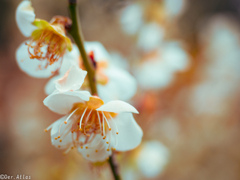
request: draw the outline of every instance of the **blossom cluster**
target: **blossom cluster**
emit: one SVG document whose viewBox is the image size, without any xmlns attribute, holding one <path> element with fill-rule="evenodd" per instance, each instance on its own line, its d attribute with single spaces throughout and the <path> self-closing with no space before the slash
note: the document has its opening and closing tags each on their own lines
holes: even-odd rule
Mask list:
<svg viewBox="0 0 240 180">
<path fill-rule="evenodd" d="M 88 72 L 85 69 L 78 47 L 67 37 L 65 28 L 70 22 L 69 18 L 58 16 L 54 17 L 50 22 L 35 18 L 34 10 L 29 0 L 23 0 L 19 5 L 16 12 L 16 20 L 19 28 L 23 35 L 29 39 L 22 43 L 17 50 L 16 55 L 17 62 L 21 70 L 32 77 L 39 78 L 50 78 L 45 87 L 45 91 L 47 95 L 43 102 L 50 110 L 63 116 L 45 129 L 46 132 L 50 131 L 52 145 L 59 149 L 64 150 L 66 154 L 70 149 L 77 149 L 80 154 L 85 158 L 93 162 L 102 161 L 106 160 L 114 151 L 126 151 L 136 148 L 141 142 L 143 134 L 142 130 L 133 117 L 132 113 L 138 114 L 138 111 L 131 105 L 126 102 L 135 95 L 137 88 L 137 84 L 135 79 L 130 73 L 125 70 L 120 68 L 111 61 L 111 57 L 101 43 L 97 42 L 85 42 L 84 45 L 90 59 L 95 63 L 96 81 L 98 92 L 98 96 L 90 94 L 89 80 L 86 76 Z"/>
</svg>

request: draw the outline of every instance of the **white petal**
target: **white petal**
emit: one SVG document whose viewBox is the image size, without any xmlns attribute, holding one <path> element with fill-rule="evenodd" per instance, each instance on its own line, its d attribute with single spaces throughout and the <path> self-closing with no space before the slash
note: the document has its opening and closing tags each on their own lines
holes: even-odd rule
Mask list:
<svg viewBox="0 0 240 180">
<path fill-rule="evenodd" d="M 133 149 L 137 147 L 141 142 L 143 134 L 143 132 L 139 125 L 136 122 L 132 114 L 133 113 L 121 113 L 115 117 L 113 120 L 115 123 L 118 129 L 118 135 L 115 136 L 117 143 L 116 150 L 121 151 L 125 151 Z"/>
<path fill-rule="evenodd" d="M 126 101 L 133 97 L 135 94 L 137 90 L 137 84 L 136 80 L 131 74 L 124 70 L 114 67 L 110 66 L 106 71 L 106 74 L 109 78 L 109 80 L 107 84 L 105 85 L 100 85 L 99 83 L 98 88 L 99 96 L 104 102 L 108 102 L 112 100 L 117 100 L 117 99 L 121 100 Z"/>
<path fill-rule="evenodd" d="M 27 46 L 24 41 L 17 50 L 16 53 L 16 59 L 20 69 L 29 75 L 36 78 L 47 78 L 51 76 L 53 71 L 56 71 L 60 66 L 60 61 L 53 63 L 55 64 L 50 65 L 46 68 L 44 68 L 46 61 L 40 61 L 36 59 L 30 59 L 29 57 L 28 50 L 28 46 Z M 40 71 L 39 66 L 41 66 L 42 67 Z M 29 43 L 29 41 L 25 41 L 28 43 Z"/>
<path fill-rule="evenodd" d="M 109 61 L 111 58 L 109 54 L 102 44 L 99 42 L 85 42 L 84 45 L 86 49 L 87 52 L 93 51 L 94 52 L 94 56 L 96 61 Z"/>
<path fill-rule="evenodd" d="M 56 148 L 61 149 L 65 149 L 69 147 L 73 144 L 72 141 L 72 135 L 70 130 L 70 134 L 69 132 L 66 137 L 62 138 L 56 140 L 56 139 L 54 138 L 59 136 L 59 129 L 61 125 L 60 133 L 61 135 L 63 131 L 67 126 L 68 125 L 63 122 L 66 120 L 67 116 L 65 116 L 61 118 L 55 122 L 54 123 L 51 130 L 51 138 L 52 146 L 53 144 Z M 63 142 L 58 141 L 61 139 L 62 141 Z"/>
<path fill-rule="evenodd" d="M 52 77 L 47 83 L 45 86 L 45 93 L 48 95 L 54 92 L 56 89 L 55 81 L 63 77 L 61 76 L 63 75 L 59 75 Z"/>
<path fill-rule="evenodd" d="M 128 112 L 137 113 L 138 115 L 138 111 L 131 105 L 125 102 L 118 100 L 113 100 L 115 101 L 111 101 L 101 106 L 101 107 L 95 110 L 100 111 L 112 112 L 117 113 Z"/>
<path fill-rule="evenodd" d="M 106 142 L 103 140 L 101 135 L 99 134 L 97 134 L 93 140 L 90 145 L 86 145 L 90 148 L 86 149 L 85 147 L 87 146 L 83 146 L 83 148 L 78 148 L 78 151 L 82 154 L 84 158 L 93 162 L 99 162 L 104 161 L 111 155 L 111 151 L 107 151 L 106 149 L 108 148 Z M 101 142 L 96 147 L 92 148 L 90 147 L 92 147 L 99 142 L 100 140 Z M 95 151 L 98 150 L 98 152 Z"/>
<path fill-rule="evenodd" d="M 86 76 L 87 72 L 88 71 L 81 70 L 78 66 L 74 66 L 74 65 L 70 67 L 69 71 L 67 71 L 65 75 L 60 79 L 56 81 L 56 89 L 61 92 L 65 92 L 71 90 L 79 90 L 82 85 Z"/>
<path fill-rule="evenodd" d="M 75 102 L 76 103 L 84 103 L 84 102 L 89 100 L 90 94 L 88 91 L 71 91 L 62 93 L 57 91 L 55 91 L 47 97 L 45 98 L 43 102 L 45 106 L 46 106 L 51 110 L 59 114 L 66 114 L 70 112 Z"/>
<path fill-rule="evenodd" d="M 63 57 L 63 61 L 61 67 L 59 71 L 59 73 L 64 75 L 69 69 L 72 65 L 80 66 L 79 65 L 79 63 L 80 53 L 77 46 L 74 44 L 73 43 L 73 47 L 71 51 L 68 51 L 68 49 Z"/>
<path fill-rule="evenodd" d="M 16 12 L 16 21 L 19 28 L 23 35 L 27 37 L 31 36 L 32 32 L 36 29 L 38 28 L 32 24 L 35 18 L 35 14 L 33 9 L 31 5 L 31 1 L 27 0 L 23 0 L 18 6 Z"/>
</svg>

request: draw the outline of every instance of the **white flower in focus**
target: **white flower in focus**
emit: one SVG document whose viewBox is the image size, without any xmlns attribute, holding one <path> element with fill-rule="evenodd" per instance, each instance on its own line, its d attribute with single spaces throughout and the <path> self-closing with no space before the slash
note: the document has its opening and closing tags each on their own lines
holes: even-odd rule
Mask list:
<svg viewBox="0 0 240 180">
<path fill-rule="evenodd" d="M 174 42 L 169 42 L 171 43 L 166 43 L 156 51 L 148 56 L 141 62 L 137 65 L 135 67 L 134 72 L 135 76 L 137 79 L 141 88 L 146 89 L 155 89 L 167 87 L 172 81 L 176 72 L 184 71 L 188 66 L 189 64 L 188 56 L 184 50 L 178 44 Z"/>
<path fill-rule="evenodd" d="M 53 18 L 50 23 L 44 20 L 39 19 L 35 19 L 34 11 L 29 0 L 23 0 L 19 5 L 16 12 L 16 18 L 17 24 L 19 28 L 23 35 L 30 38 L 30 39 L 21 44 L 17 51 L 16 55 L 17 61 L 21 69 L 25 72 L 31 76 L 38 77 L 49 77 L 61 67 L 62 59 L 66 52 L 72 50 L 72 44 L 70 39 L 66 35 L 65 29 L 65 25 L 70 23 L 68 18 L 58 16 Z M 43 73 L 34 73 L 35 70 L 42 71 L 43 69 Z M 34 62 L 29 62 L 32 60 Z"/>
<path fill-rule="evenodd" d="M 139 155 L 138 153 L 137 160 L 137 165 L 140 170 L 145 177 L 149 178 L 153 178 L 158 176 L 164 169 L 169 160 L 169 152 L 168 150 L 163 144 L 158 141 L 148 141 L 150 142 L 145 142 L 145 143 L 141 145 Z"/>
<path fill-rule="evenodd" d="M 111 61 L 112 58 L 100 42 L 85 42 L 85 47 L 87 52 L 88 52 L 91 59 L 96 62 L 96 77 L 98 93 L 99 97 L 105 102 L 112 100 L 116 100 L 117 99 L 127 101 L 135 95 L 137 88 L 137 83 L 134 77 L 129 73 L 125 70 L 116 66 L 114 62 Z M 54 81 L 62 77 L 69 67 L 69 65 L 65 68 L 65 72 L 61 73 L 57 76 L 53 77 L 47 84 L 44 91 L 48 94 L 52 93 L 55 89 Z M 75 59 L 80 56 L 77 46 L 73 46 L 73 52 L 72 54 Z M 86 78 L 84 83 L 81 89 L 89 89 L 88 79 Z M 80 60 L 80 66 L 83 70 L 84 68 L 82 60 Z M 64 66 L 66 65 L 61 65 Z"/>
<path fill-rule="evenodd" d="M 51 130 L 51 139 L 54 146 L 61 149 L 66 149 L 66 153 L 72 148 L 77 148 L 79 152 L 83 155 L 83 157 L 93 162 L 99 161 L 103 161 L 111 155 L 112 150 L 125 151 L 133 149 L 139 145 L 141 141 L 143 133 L 141 129 L 133 117 L 132 113 L 138 113 L 138 111 L 132 106 L 122 101 L 117 100 L 109 102 L 105 104 L 99 97 L 91 96 L 88 91 L 76 91 L 83 82 L 86 72 L 73 65 L 63 78 L 56 82 L 56 86 L 57 90 L 52 93 L 44 100 L 44 104 L 51 110 L 59 114 L 65 115 L 47 128 L 46 131 Z"/>
</svg>

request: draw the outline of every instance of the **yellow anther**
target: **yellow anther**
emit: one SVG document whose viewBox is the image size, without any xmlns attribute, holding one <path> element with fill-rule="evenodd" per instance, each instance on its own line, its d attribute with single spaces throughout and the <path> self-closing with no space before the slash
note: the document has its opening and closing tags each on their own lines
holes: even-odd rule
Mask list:
<svg viewBox="0 0 240 180">
<path fill-rule="evenodd" d="M 83 149 L 83 146 L 81 146 L 81 149 Z"/>
<path fill-rule="evenodd" d="M 64 121 L 65 124 L 67 124 L 67 121 Z"/>
<path fill-rule="evenodd" d="M 62 146 L 58 145 L 58 149 L 59 148 Z"/>
<path fill-rule="evenodd" d="M 107 149 L 107 151 L 110 151 L 110 149 Z"/>
<path fill-rule="evenodd" d="M 59 138 L 55 137 L 55 141 L 56 140 Z"/>
<path fill-rule="evenodd" d="M 111 128 L 109 128 L 109 131 L 111 131 Z"/>
<path fill-rule="evenodd" d="M 57 137 L 60 138 L 60 135 Z"/>
<path fill-rule="evenodd" d="M 74 147 L 71 147 L 71 149 L 74 149 Z"/>
<path fill-rule="evenodd" d="M 109 142 L 105 142 L 108 144 L 109 144 Z"/>
<path fill-rule="evenodd" d="M 88 146 L 84 147 L 87 149 L 88 149 Z"/>
<path fill-rule="evenodd" d="M 87 154 L 87 157 L 89 157 L 89 154 Z"/>
<path fill-rule="evenodd" d="M 61 138 L 59 141 L 60 142 L 62 142 Z"/>
<path fill-rule="evenodd" d="M 95 150 L 96 154 L 98 151 L 99 150 Z"/>
<path fill-rule="evenodd" d="M 48 132 L 48 130 L 46 129 L 43 131 Z"/>
<path fill-rule="evenodd" d="M 117 135 L 120 133 L 116 132 Z"/>
</svg>

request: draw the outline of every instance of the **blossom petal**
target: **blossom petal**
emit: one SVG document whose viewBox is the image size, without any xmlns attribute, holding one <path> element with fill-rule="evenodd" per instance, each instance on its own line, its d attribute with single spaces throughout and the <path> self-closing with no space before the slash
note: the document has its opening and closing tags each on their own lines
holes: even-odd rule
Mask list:
<svg viewBox="0 0 240 180">
<path fill-rule="evenodd" d="M 44 89 L 46 94 L 49 95 L 55 91 L 56 89 L 55 81 L 56 81 L 61 78 L 62 78 L 62 75 L 58 75 L 53 77 L 47 82 L 46 86 L 45 84 L 45 89 Z"/>
<path fill-rule="evenodd" d="M 117 113 L 128 112 L 137 113 L 138 115 L 138 111 L 131 105 L 125 102 L 118 100 L 113 100 L 115 101 L 111 101 L 101 106 L 101 107 L 95 110 L 100 111 L 112 112 Z"/>
<path fill-rule="evenodd" d="M 68 51 L 68 49 L 63 57 L 63 61 L 60 70 L 59 68 L 59 73 L 63 75 L 67 72 L 72 65 L 80 66 L 79 65 L 79 63 L 80 53 L 77 46 L 74 43 L 71 51 Z"/>
<path fill-rule="evenodd" d="M 86 101 L 88 101 L 91 95 L 90 94 L 88 91 L 70 91 L 62 93 L 57 91 L 55 91 L 47 97 L 45 98 L 43 102 L 45 106 L 46 106 L 51 110 L 59 114 L 66 114 L 70 112 L 75 102 L 76 103 L 83 103 Z"/>
<path fill-rule="evenodd" d="M 53 93 L 56 89 L 55 85 L 55 81 L 63 77 L 64 75 L 69 69 L 72 65 L 79 66 L 79 60 L 80 54 L 77 46 L 75 45 L 73 45 L 73 47 L 72 51 L 68 51 L 68 49 L 66 53 L 63 57 L 63 61 L 60 69 L 59 70 L 59 75 L 52 77 L 45 86 L 45 93 L 49 95 L 49 94 Z"/>
<path fill-rule="evenodd" d="M 97 134 L 94 138 L 91 144 L 87 145 L 88 147 L 88 149 L 86 149 L 86 145 L 81 148 L 79 146 L 78 150 L 83 156 L 84 158 L 93 162 L 100 162 L 104 161 L 111 155 L 111 151 L 107 151 L 106 149 L 108 148 L 106 142 L 103 140 L 101 135 L 99 134 Z M 93 147 L 93 146 L 99 142 L 100 141 L 101 141 L 97 146 Z M 97 153 L 96 151 L 97 149 Z M 94 148 L 91 148 L 92 147 Z"/>
<path fill-rule="evenodd" d="M 74 66 L 74 65 L 70 67 L 69 71 L 67 71 L 65 75 L 60 79 L 56 81 L 56 89 L 61 92 L 63 92 L 71 90 L 79 90 L 82 85 L 86 76 L 87 72 L 88 71 L 81 70 L 78 66 Z"/>
<path fill-rule="evenodd" d="M 20 69 L 29 75 L 36 78 L 47 78 L 51 76 L 53 71 L 56 71 L 57 69 L 60 65 L 60 61 L 57 62 L 51 65 L 48 65 L 47 68 L 38 68 L 40 67 L 44 67 L 46 63 L 46 61 L 40 61 L 36 59 L 30 59 L 29 57 L 28 50 L 28 46 L 27 46 L 24 41 L 17 50 L 16 53 L 16 59 Z M 28 43 L 29 43 L 29 41 L 25 41 Z"/>
<path fill-rule="evenodd" d="M 71 146 L 72 144 L 72 135 L 73 134 L 69 133 L 64 137 L 65 138 L 55 139 L 56 138 L 59 136 L 59 129 L 61 125 L 60 133 L 61 135 L 63 131 L 67 126 L 68 125 L 63 122 L 66 120 L 67 116 L 65 116 L 56 121 L 54 123 L 51 130 L 51 139 L 52 145 L 56 147 L 57 148 L 61 149 L 65 149 Z M 61 143 L 60 140 L 60 139 L 61 139 Z"/>
<path fill-rule="evenodd" d="M 93 51 L 94 52 L 94 56 L 96 61 L 107 61 L 111 59 L 110 55 L 109 54 L 102 44 L 96 41 L 94 42 L 85 42 L 84 45 L 86 49 L 87 52 Z"/>
<path fill-rule="evenodd" d="M 131 74 L 124 70 L 114 67 L 110 66 L 106 71 L 106 74 L 109 78 L 108 84 L 104 85 L 99 84 L 98 87 L 99 96 L 105 102 L 109 102 L 110 100 L 114 100 L 118 99 L 121 100 L 126 101 L 133 97 L 135 94 L 137 90 L 137 84 L 136 80 Z"/>
<path fill-rule="evenodd" d="M 132 114 L 133 113 L 121 113 L 113 119 L 116 125 L 118 130 L 118 136 L 117 134 L 115 138 L 116 138 L 117 144 L 115 148 L 119 151 L 125 151 L 133 149 L 137 147 L 141 142 L 143 134 L 143 132 L 139 125 L 136 122 Z M 115 129 L 114 129 L 115 131 L 117 130 Z"/>
<path fill-rule="evenodd" d="M 33 20 L 34 22 L 35 16 L 34 10 L 31 5 L 31 1 L 27 0 L 23 0 L 18 6 L 16 12 L 16 21 L 19 28 L 23 35 L 27 37 L 31 36 L 32 32 L 36 29 L 38 28 L 32 24 Z"/>
</svg>

